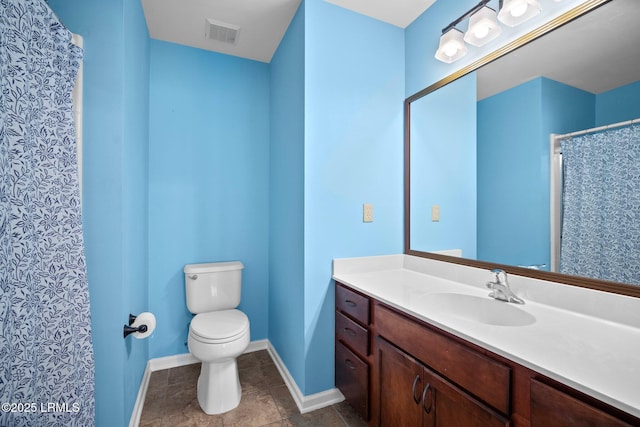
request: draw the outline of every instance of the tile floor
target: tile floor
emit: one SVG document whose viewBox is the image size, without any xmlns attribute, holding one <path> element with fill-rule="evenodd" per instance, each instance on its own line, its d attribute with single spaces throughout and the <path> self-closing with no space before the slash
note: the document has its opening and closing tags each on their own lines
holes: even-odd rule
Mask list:
<svg viewBox="0 0 640 427">
<path fill-rule="evenodd" d="M 144 427 L 159 427 L 240 426 L 247 427 L 272 426 L 365 427 L 366 423 L 355 414 L 349 405 L 344 402 L 301 415 L 296 405 L 266 349 L 241 355 L 238 360 L 240 381 L 242 386 L 242 397 L 239 407 L 224 414 L 214 415 L 206 415 L 199 406 L 196 395 L 196 384 L 200 369 L 200 364 L 196 364 L 153 372 L 149 384 L 139 426 Z"/>
</svg>

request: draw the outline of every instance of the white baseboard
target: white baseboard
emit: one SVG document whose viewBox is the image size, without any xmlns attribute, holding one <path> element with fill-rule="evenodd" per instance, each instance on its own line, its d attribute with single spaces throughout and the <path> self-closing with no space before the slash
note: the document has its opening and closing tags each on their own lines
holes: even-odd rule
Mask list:
<svg viewBox="0 0 640 427">
<path fill-rule="evenodd" d="M 249 353 L 266 349 L 271 357 L 301 413 L 306 413 L 318 409 L 343 401 L 344 397 L 340 391 L 335 388 L 308 396 L 304 396 L 275 349 L 267 339 L 250 342 L 244 353 Z M 130 420 L 129 427 L 138 427 L 151 375 L 155 371 L 173 368 L 200 362 L 195 357 L 188 353 L 182 354 L 152 359 L 148 361 L 144 372 L 139 391 Z"/>
<path fill-rule="evenodd" d="M 302 414 L 318 409 L 343 401 L 345 398 L 339 390 L 335 388 L 311 395 L 305 396 L 301 391 L 280 357 L 274 347 L 269 342 L 267 350 L 275 364 L 299 410 Z"/>
<path fill-rule="evenodd" d="M 152 372 L 150 368 L 150 361 L 148 361 L 145 369 L 137 397 L 132 413 L 130 420 L 129 427 L 138 427 L 142 413 L 143 406 L 151 375 Z"/>
</svg>

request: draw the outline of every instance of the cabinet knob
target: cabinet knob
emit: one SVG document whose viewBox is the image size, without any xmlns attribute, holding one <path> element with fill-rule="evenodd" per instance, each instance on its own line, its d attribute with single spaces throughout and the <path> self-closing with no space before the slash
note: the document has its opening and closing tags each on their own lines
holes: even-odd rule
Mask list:
<svg viewBox="0 0 640 427">
<path fill-rule="evenodd" d="M 350 300 L 345 300 L 345 304 L 351 307 L 356 307 L 357 305 L 354 301 Z"/>
</svg>

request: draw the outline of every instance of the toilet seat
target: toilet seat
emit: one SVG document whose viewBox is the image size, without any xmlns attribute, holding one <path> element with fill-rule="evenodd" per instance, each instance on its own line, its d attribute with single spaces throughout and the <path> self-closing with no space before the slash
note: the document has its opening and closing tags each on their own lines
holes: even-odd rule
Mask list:
<svg viewBox="0 0 640 427">
<path fill-rule="evenodd" d="M 194 338 L 203 343 L 218 344 L 233 342 L 249 332 L 249 321 L 246 315 L 241 310 L 232 309 L 227 310 L 203 313 L 198 314 L 192 319 L 190 327 L 190 332 Z"/>
</svg>

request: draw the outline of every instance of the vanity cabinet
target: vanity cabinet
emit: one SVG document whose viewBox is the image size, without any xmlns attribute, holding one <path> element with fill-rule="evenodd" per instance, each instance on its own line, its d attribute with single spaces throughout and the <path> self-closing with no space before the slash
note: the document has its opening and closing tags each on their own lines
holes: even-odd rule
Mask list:
<svg viewBox="0 0 640 427">
<path fill-rule="evenodd" d="M 460 426 L 563 427 L 640 426 L 640 419 L 512 361 L 415 318 L 404 312 L 364 295 L 336 282 L 336 384 L 352 407 L 372 426 Z"/>
<path fill-rule="evenodd" d="M 368 420 L 370 411 L 370 381 L 372 358 L 371 353 L 369 324 L 371 317 L 370 300 L 365 296 L 355 292 L 339 284 L 336 284 L 335 339 L 335 383 L 350 404 L 363 420 Z"/>
<path fill-rule="evenodd" d="M 379 383 L 379 424 L 383 426 L 396 426 L 400 427 L 423 426 L 433 427 L 452 426 L 479 427 L 503 427 L 509 425 L 509 420 L 473 397 L 411 356 L 378 336 L 375 342 L 376 355 Z"/>
<path fill-rule="evenodd" d="M 509 425 L 511 372 L 510 368 L 468 348 L 382 305 L 376 305 L 374 322 L 376 334 L 375 343 L 375 360 L 378 396 L 376 398 L 380 425 L 417 426 L 479 426 L 496 427 Z M 408 413 L 406 423 L 395 424 L 393 420 L 401 418 L 404 412 Z"/>
</svg>

